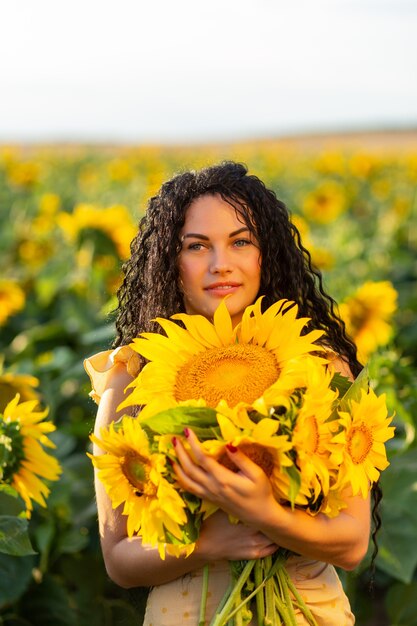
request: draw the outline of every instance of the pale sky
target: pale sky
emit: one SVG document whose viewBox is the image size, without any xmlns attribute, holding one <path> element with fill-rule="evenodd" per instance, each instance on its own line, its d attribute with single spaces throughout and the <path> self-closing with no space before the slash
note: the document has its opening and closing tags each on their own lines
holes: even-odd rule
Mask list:
<svg viewBox="0 0 417 626">
<path fill-rule="evenodd" d="M 276 136 L 296 132 L 342 129 L 417 126 L 417 0 L 205 0 L 71 0 L 0 0 L 0 142 L 40 140 L 150 142 L 184 142 Z"/>
</svg>

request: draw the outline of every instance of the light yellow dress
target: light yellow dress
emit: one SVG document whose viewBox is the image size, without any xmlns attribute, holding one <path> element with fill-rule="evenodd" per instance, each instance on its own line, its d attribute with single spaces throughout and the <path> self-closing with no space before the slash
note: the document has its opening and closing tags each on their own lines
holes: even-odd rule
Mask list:
<svg viewBox="0 0 417 626">
<path fill-rule="evenodd" d="M 288 559 L 287 570 L 302 597 L 310 609 L 319 626 L 352 626 L 355 622 L 349 603 L 334 567 L 326 563 L 297 556 Z M 152 588 L 149 593 L 143 626 L 197 626 L 200 605 L 203 570 L 199 569 L 168 583 Z M 116 349 L 99 353 L 85 360 L 84 364 L 92 384 L 91 398 L 98 404 L 112 369 L 116 363 L 124 363 L 129 373 L 135 377 L 138 373 L 140 364 L 138 356 L 129 346 L 123 346 Z M 207 602 L 206 623 L 209 623 L 231 579 L 228 561 L 219 561 L 210 565 L 208 598 Z M 297 625 L 308 625 L 305 619 L 298 611 L 297 616 Z M 251 620 L 251 626 L 256 626 L 256 617 Z"/>
</svg>

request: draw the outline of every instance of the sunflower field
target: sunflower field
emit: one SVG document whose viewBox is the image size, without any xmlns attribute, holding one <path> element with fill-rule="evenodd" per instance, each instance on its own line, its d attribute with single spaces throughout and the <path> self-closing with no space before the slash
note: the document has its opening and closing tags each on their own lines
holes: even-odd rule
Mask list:
<svg viewBox="0 0 417 626">
<path fill-rule="evenodd" d="M 377 393 L 385 393 L 390 415 L 394 414 L 395 437 L 387 443 L 390 465 L 380 478 L 383 494 L 375 572 L 369 568 L 373 548 L 356 572 L 339 572 L 360 626 L 417 626 L 417 438 L 417 153 L 410 150 L 358 150 L 351 147 L 303 149 L 271 141 L 231 145 L 175 148 L 153 146 L 125 147 L 0 147 L 0 469 L 0 624 L 11 626 L 87 626 L 140 625 L 145 598 L 144 590 L 123 591 L 109 581 L 101 557 L 91 463 L 87 456 L 96 408 L 89 395 L 89 381 L 82 364 L 84 358 L 110 347 L 114 334 L 113 315 L 122 266 L 147 202 L 165 180 L 184 169 L 201 167 L 227 158 L 243 162 L 285 201 L 315 264 L 323 273 L 325 288 L 334 297 L 363 362 L 368 362 L 372 385 Z"/>
</svg>

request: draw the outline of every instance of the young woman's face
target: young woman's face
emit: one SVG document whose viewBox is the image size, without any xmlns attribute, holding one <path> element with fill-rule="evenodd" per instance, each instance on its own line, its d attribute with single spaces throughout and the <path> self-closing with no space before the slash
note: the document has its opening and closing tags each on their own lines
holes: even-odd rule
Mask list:
<svg viewBox="0 0 417 626">
<path fill-rule="evenodd" d="M 259 291 L 261 276 L 261 256 L 258 243 L 249 230 L 243 220 L 229 204 L 217 194 L 201 196 L 192 203 L 187 211 L 184 226 L 181 232 L 182 247 L 178 258 L 180 282 L 180 288 L 183 294 L 185 310 L 190 314 L 201 314 L 208 318 L 212 317 L 222 298 L 229 294 L 226 303 L 234 325 L 240 321 L 245 307 L 253 303 Z"/>
</svg>

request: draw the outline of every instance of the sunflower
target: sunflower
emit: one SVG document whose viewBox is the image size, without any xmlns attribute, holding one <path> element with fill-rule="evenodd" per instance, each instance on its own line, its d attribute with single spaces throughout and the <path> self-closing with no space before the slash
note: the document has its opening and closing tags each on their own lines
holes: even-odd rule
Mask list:
<svg viewBox="0 0 417 626">
<path fill-rule="evenodd" d="M 46 436 L 55 430 L 55 426 L 50 422 L 43 421 L 47 414 L 47 410 L 40 412 L 34 411 L 38 404 L 37 400 L 23 402 L 19 404 L 20 397 L 17 393 L 15 398 L 8 403 L 0 417 L 0 457 L 1 461 L 0 474 L 0 482 L 11 485 L 25 501 L 28 518 L 33 510 L 32 500 L 45 507 L 50 490 L 41 479 L 52 480 L 57 480 L 61 472 L 60 465 L 54 457 L 46 453 L 42 446 L 54 448 L 55 444 Z"/>
<path fill-rule="evenodd" d="M 305 197 L 303 203 L 303 208 L 305 216 L 311 220 L 321 224 L 325 224 L 330 223 L 338 218 L 347 209 L 347 200 L 345 191 L 339 183 L 330 180 L 322 183 L 314 190 Z"/>
<path fill-rule="evenodd" d="M 0 279 L 0 326 L 4 325 L 10 317 L 24 308 L 26 298 L 23 290 L 17 281 L 5 279 Z"/>
<path fill-rule="evenodd" d="M 219 403 L 217 415 L 217 420 L 220 428 L 221 438 L 217 440 L 207 440 L 202 443 L 203 449 L 211 456 L 215 457 L 220 463 L 233 470 L 238 470 L 225 451 L 226 443 L 237 447 L 255 463 L 263 469 L 266 475 L 270 478 L 273 489 L 277 479 L 283 468 L 293 465 L 292 461 L 286 453 L 293 447 L 287 436 L 279 433 L 280 425 L 278 420 L 266 417 L 261 419 L 257 422 L 252 420 L 242 403 L 231 410 L 224 401 Z"/>
<path fill-rule="evenodd" d="M 313 359 L 310 359 L 306 380 L 306 387 L 301 400 L 301 405 L 297 412 L 292 434 L 292 444 L 297 456 L 296 463 L 301 475 L 304 493 L 312 492 L 314 502 L 320 495 L 327 496 L 330 486 L 330 470 L 336 470 L 338 465 L 335 457 L 344 445 L 335 439 L 333 423 L 328 421 L 332 413 L 338 394 L 329 387 L 334 373 L 332 368 L 325 369 Z"/>
<path fill-rule="evenodd" d="M 215 409 L 223 399 L 231 409 L 239 404 L 265 411 L 265 402 L 270 406 L 282 403 L 296 385 L 300 370 L 294 367 L 294 361 L 319 348 L 314 342 L 324 333 L 317 330 L 301 335 L 309 319 L 296 317 L 298 309 L 294 303 L 282 299 L 261 313 L 261 297 L 255 304 L 246 308 L 239 325 L 233 329 L 230 315 L 223 299 L 215 313 L 213 323 L 199 315 L 176 314 L 172 317 L 183 322 L 185 329 L 170 320 L 158 318 L 158 322 L 166 333 L 166 337 L 156 333 L 143 333 L 141 337 L 134 340 L 131 347 L 149 361 L 135 380 L 131 383 L 132 393 L 120 406 L 145 405 L 140 415 L 144 418 L 191 400 L 203 400 L 206 405 Z"/>
<path fill-rule="evenodd" d="M 8 372 L 4 372 L 0 363 L 0 414 L 6 406 L 16 395 L 18 393 L 22 401 L 33 400 L 38 400 L 39 395 L 35 389 L 39 384 L 39 380 L 31 375 L 14 373 Z"/>
<path fill-rule="evenodd" d="M 351 485 L 353 495 L 361 494 L 365 499 L 370 489 L 370 484 L 377 481 L 381 471 L 387 468 L 389 464 L 387 457 L 384 443 L 394 436 L 394 427 L 388 427 L 393 417 L 387 417 L 387 410 L 384 393 L 379 398 L 371 388 L 368 392 L 362 390 L 359 402 L 351 401 L 350 412 L 339 411 L 340 423 L 345 431 L 336 437 L 340 441 L 344 441 L 345 445 L 342 464 L 340 470 L 338 484 L 339 489 L 345 485 Z"/>
<path fill-rule="evenodd" d="M 122 205 L 115 205 L 105 208 L 100 207 L 92 204 L 81 203 L 76 205 L 72 213 L 62 211 L 58 214 L 56 219 L 59 226 L 70 241 L 74 242 L 83 231 L 95 230 L 103 232 L 114 244 L 121 258 L 125 259 L 128 258 L 130 251 L 130 243 L 136 232 L 136 228 L 126 206 Z"/>
<path fill-rule="evenodd" d="M 392 284 L 388 281 L 367 281 L 349 298 L 339 306 L 341 315 L 346 324 L 348 332 L 356 343 L 360 360 L 365 362 L 372 353 L 380 346 L 387 345 L 392 335 L 392 327 L 391 320 L 396 310 L 398 295 Z"/>
<path fill-rule="evenodd" d="M 166 459 L 164 455 L 151 452 L 147 435 L 135 418 L 124 417 L 117 427 L 112 422 L 108 429 L 102 428 L 100 432 L 101 439 L 91 434 L 90 439 L 106 453 L 99 455 L 88 455 L 98 470 L 98 476 L 111 500 L 114 509 L 123 504 L 123 514 L 127 516 L 127 532 L 129 537 L 140 533 L 145 543 L 158 547 L 163 557 L 167 530 L 181 543 L 183 536 L 181 526 L 187 522 L 184 502 L 174 487 L 164 476 L 166 472 Z"/>
<path fill-rule="evenodd" d="M 343 490 L 340 490 L 337 486 L 337 481 L 333 481 L 333 484 L 329 490 L 328 494 L 323 500 L 319 509 L 316 513 L 322 513 L 331 518 L 336 517 L 341 511 L 347 507 L 346 496 Z M 309 512 L 312 513 L 311 509 Z"/>
</svg>

